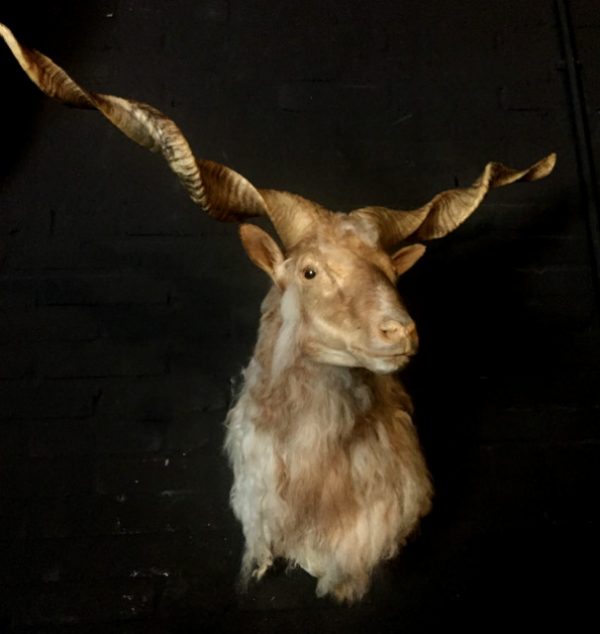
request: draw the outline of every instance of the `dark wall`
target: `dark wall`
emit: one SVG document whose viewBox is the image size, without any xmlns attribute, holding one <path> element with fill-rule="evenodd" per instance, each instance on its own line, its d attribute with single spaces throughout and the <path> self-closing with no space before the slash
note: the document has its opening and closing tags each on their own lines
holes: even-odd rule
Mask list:
<svg viewBox="0 0 600 634">
<path fill-rule="evenodd" d="M 87 88 L 148 101 L 178 122 L 198 156 L 228 164 L 259 186 L 291 190 L 342 211 L 372 203 L 411 209 L 443 189 L 472 181 L 490 159 L 521 168 L 556 150 L 559 164 L 549 179 L 494 192 L 465 226 L 437 244 L 399 286 L 420 328 L 422 350 L 405 377 L 415 399 L 418 425 L 436 483 L 436 507 L 417 540 L 380 574 L 365 605 L 351 610 L 313 599 L 313 582 L 302 573 L 272 575 L 244 597 L 234 592 L 242 534 L 226 505 L 230 475 L 220 447 L 231 382 L 250 355 L 267 280 L 245 257 L 234 225 L 215 223 L 195 208 L 161 160 L 136 147 L 96 113 L 69 110 L 44 98 L 22 73 L 6 48 L 0 47 L 3 137 L 0 159 L 0 597 L 0 628 L 140 632 L 205 625 L 270 631 L 319 626 L 330 631 L 399 626 L 414 632 L 444 621 L 487 630 L 487 620 L 511 620 L 521 609 L 530 624 L 567 619 L 590 608 L 591 590 L 582 579 L 597 554 L 599 375 L 598 291 L 593 246 L 598 242 L 595 155 L 600 137 L 598 68 L 600 20 L 592 2 L 386 2 L 158 1 L 108 0 L 101 2 L 49 2 L 34 9 L 1 8 L 0 17 L 24 43 L 50 55 Z"/>
</svg>

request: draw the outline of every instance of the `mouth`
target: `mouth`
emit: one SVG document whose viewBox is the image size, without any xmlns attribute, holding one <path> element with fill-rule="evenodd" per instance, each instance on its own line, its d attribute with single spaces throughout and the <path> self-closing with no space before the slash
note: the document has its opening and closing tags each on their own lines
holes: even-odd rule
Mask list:
<svg viewBox="0 0 600 634">
<path fill-rule="evenodd" d="M 363 367 L 377 374 L 387 374 L 395 372 L 404 368 L 416 353 L 416 349 L 408 350 L 391 349 L 387 351 L 380 350 L 376 351 L 354 346 L 341 349 L 327 347 L 313 343 L 307 349 L 314 360 L 331 365 L 349 367 Z"/>
<path fill-rule="evenodd" d="M 413 350 L 398 352 L 389 352 L 385 353 L 369 351 L 363 349 L 357 348 L 352 350 L 352 353 L 368 358 L 375 359 L 387 360 L 400 359 L 404 358 L 408 359 L 416 355 L 417 350 Z"/>
<path fill-rule="evenodd" d="M 368 352 L 357 348 L 354 352 L 355 358 L 362 359 L 363 366 L 378 374 L 389 374 L 401 370 L 407 366 L 411 358 L 416 354 L 416 350 L 412 351 L 387 353 L 378 353 Z"/>
</svg>

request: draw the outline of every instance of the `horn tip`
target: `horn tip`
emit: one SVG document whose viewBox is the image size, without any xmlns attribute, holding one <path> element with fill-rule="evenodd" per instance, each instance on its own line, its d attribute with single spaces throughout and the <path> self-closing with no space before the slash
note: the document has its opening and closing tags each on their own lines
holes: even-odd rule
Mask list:
<svg viewBox="0 0 600 634">
<path fill-rule="evenodd" d="M 556 164 L 557 158 L 556 152 L 552 152 L 537 163 L 533 167 L 531 177 L 532 180 L 535 180 L 543 178 L 549 175 L 553 170 Z"/>
<path fill-rule="evenodd" d="M 14 40 L 14 36 L 12 32 L 9 27 L 7 27 L 4 23 L 0 22 L 0 37 L 5 40 L 6 44 L 10 47 L 10 40 Z"/>
</svg>

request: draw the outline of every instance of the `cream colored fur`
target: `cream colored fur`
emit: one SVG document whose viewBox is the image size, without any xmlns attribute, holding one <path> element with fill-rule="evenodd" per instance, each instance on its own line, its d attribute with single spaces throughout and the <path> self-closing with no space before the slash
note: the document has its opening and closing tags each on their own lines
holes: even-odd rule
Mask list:
<svg viewBox="0 0 600 634">
<path fill-rule="evenodd" d="M 359 599 L 366 591 L 373 568 L 380 561 L 394 554 L 430 506 L 431 484 L 411 421 L 411 404 L 401 385 L 387 374 L 402 368 L 417 349 L 417 330 L 394 290 L 395 280 L 422 256 L 425 247 L 411 243 L 390 256 L 386 252 L 410 237 L 425 240 L 444 236 L 468 219 L 491 188 L 544 178 L 555 167 L 555 153 L 520 171 L 492 161 L 472 185 L 441 192 L 422 207 L 408 212 L 373 205 L 338 215 L 298 195 L 270 189 L 257 189 L 229 167 L 195 157 L 176 123 L 150 105 L 84 89 L 47 56 L 22 46 L 7 27 L 0 23 L 0 34 L 24 71 L 44 93 L 70 106 L 98 110 L 130 139 L 152 151 L 159 150 L 194 202 L 217 220 L 239 220 L 246 217 L 268 216 L 289 256 L 286 262 L 276 243 L 257 227 L 241 226 L 240 234 L 248 255 L 277 284 L 265 300 L 259 340 L 239 400 L 228 416 L 227 449 L 234 469 L 233 508 L 243 525 L 247 543 L 242 576 L 262 576 L 276 556 L 298 563 L 318 578 L 318 592 L 346 600 Z"/>
<path fill-rule="evenodd" d="M 350 601 L 361 598 L 368 588 L 372 570 L 381 561 L 394 555 L 429 509 L 432 487 L 410 416 L 411 404 L 401 385 L 391 375 L 379 376 L 365 370 L 327 365 L 312 361 L 300 353 L 301 325 L 293 287 L 284 293 L 274 287 L 264 301 L 259 337 L 254 356 L 244 373 L 245 383 L 237 402 L 228 415 L 226 447 L 235 476 L 230 504 L 243 527 L 246 545 L 241 574 L 245 583 L 253 573 L 259 579 L 278 556 L 301 566 L 318 579 L 317 594 Z"/>
</svg>

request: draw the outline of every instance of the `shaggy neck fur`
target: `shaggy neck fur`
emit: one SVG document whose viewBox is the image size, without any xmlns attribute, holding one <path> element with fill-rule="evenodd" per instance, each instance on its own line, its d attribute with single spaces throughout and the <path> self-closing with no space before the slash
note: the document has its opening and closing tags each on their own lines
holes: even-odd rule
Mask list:
<svg viewBox="0 0 600 634">
<path fill-rule="evenodd" d="M 251 573 L 259 578 L 278 556 L 298 564 L 318 578 L 317 594 L 332 593 L 337 599 L 351 601 L 361 597 L 367 589 L 372 569 L 379 561 L 391 557 L 430 507 L 431 485 L 410 417 L 411 403 L 400 383 L 388 375 L 376 375 L 361 369 L 340 367 L 314 362 L 303 353 L 303 320 L 293 293 L 273 288 L 264 300 L 259 336 L 253 357 L 244 375 L 245 384 L 234 407 L 229 411 L 226 447 L 236 476 L 230 499 L 236 516 L 243 522 L 246 544 L 241 578 L 247 581 Z"/>
<path fill-rule="evenodd" d="M 273 432 L 281 439 L 299 435 L 298 441 L 317 450 L 320 444 L 330 445 L 347 437 L 357 422 L 357 418 L 365 413 L 373 403 L 372 376 L 366 371 L 324 364 L 313 361 L 302 353 L 302 322 L 296 290 L 292 287 L 282 293 L 274 287 L 264 300 L 262 309 L 263 313 L 254 359 L 247 370 L 245 378 L 254 400 L 267 405 L 263 408 L 263 416 L 256 424 Z"/>
</svg>

